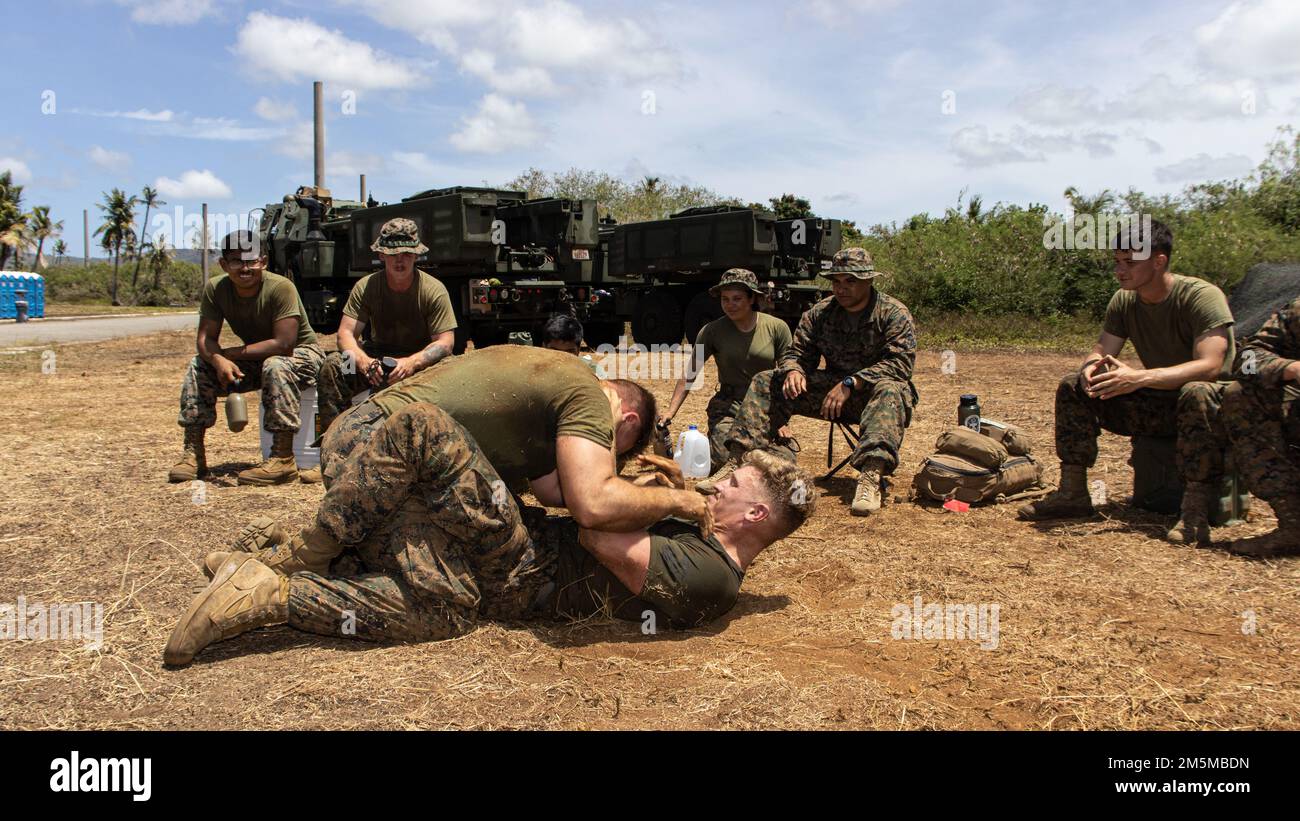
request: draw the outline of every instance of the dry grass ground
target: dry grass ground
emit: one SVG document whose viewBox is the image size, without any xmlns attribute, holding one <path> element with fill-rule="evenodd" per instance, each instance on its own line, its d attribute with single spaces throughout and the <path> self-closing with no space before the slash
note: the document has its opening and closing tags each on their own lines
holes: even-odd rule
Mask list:
<svg viewBox="0 0 1300 821">
<path fill-rule="evenodd" d="M 486 625 L 457 641 L 381 647 L 273 628 L 214 646 L 186 670 L 164 669 L 160 651 L 176 619 L 205 582 L 196 563 L 254 515 L 275 515 L 294 527 L 308 520 L 320 487 L 238 488 L 233 473 L 258 459 L 256 433 L 213 429 L 208 452 L 218 472 L 199 505 L 190 486 L 168 485 L 163 478 L 179 452 L 176 404 L 181 372 L 193 346 L 187 333 L 58 348 L 55 374 L 42 374 L 40 352 L 1 357 L 0 448 L 7 469 L 0 485 L 0 603 L 101 601 L 107 610 L 104 644 L 98 651 L 72 641 L 0 641 L 0 727 L 9 728 L 1141 728 L 1295 728 L 1300 707 L 1300 559 L 1257 563 L 1216 551 L 1173 547 L 1157 537 L 1170 520 L 1132 511 L 1121 503 L 1131 483 L 1125 441 L 1106 435 L 1097 471 L 1114 503 L 1097 519 L 1041 528 L 1018 522 L 1010 506 L 944 514 L 896 499 L 868 522 L 847 516 L 850 477 L 820 484 L 821 512 L 803 531 L 771 548 L 748 572 L 739 604 L 725 619 L 702 630 L 646 636 L 637 623 Z M 918 463 L 953 417 L 960 393 L 978 392 L 986 414 L 1026 427 L 1042 454 L 1051 457 L 1052 388 L 1076 356 L 959 351 L 957 375 L 942 375 L 938 352 L 921 353 L 916 376 L 923 400 L 908 436 L 894 494 L 901 497 Z M 892 640 L 890 609 L 919 595 L 926 603 L 986 603 L 1000 606 L 999 646 L 987 651 L 971 640 Z M 805 467 L 824 470 L 825 423 L 796 419 Z M 1274 526 L 1266 506 L 1256 503 L 1255 520 L 1219 535 L 1261 532 Z M 678 421 L 703 420 L 704 392 L 689 399 Z M 1243 633 L 1247 610 L 1254 613 L 1254 634 Z M 652 383 L 665 402 L 672 382 Z"/>
</svg>

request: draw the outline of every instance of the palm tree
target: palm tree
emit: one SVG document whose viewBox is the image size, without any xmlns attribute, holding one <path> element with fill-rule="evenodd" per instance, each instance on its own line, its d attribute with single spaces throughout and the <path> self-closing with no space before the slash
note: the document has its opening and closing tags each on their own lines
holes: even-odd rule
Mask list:
<svg viewBox="0 0 1300 821">
<path fill-rule="evenodd" d="M 14 184 L 10 171 L 4 171 L 0 176 L 0 271 L 5 268 L 11 254 L 19 254 L 26 241 L 28 215 L 22 209 L 22 198 L 23 186 Z"/>
<path fill-rule="evenodd" d="M 142 191 L 142 200 L 146 207 L 144 219 L 140 229 L 140 235 L 141 257 L 137 257 L 136 265 L 133 273 L 132 284 L 133 291 L 136 286 L 142 258 L 145 252 L 146 241 L 143 233 L 148 227 L 149 214 L 152 208 L 167 204 L 159 198 L 158 190 L 146 185 Z"/>
<path fill-rule="evenodd" d="M 46 240 L 59 234 L 63 229 L 63 220 L 51 221 L 49 217 L 50 206 L 35 206 L 28 222 L 31 236 L 37 242 L 35 267 L 42 267 L 44 263 L 42 257 L 43 245 Z"/>
<path fill-rule="evenodd" d="M 61 264 L 62 261 L 67 252 L 67 246 L 65 241 L 61 239 L 57 239 L 53 246 L 53 250 L 56 257 L 56 264 Z M 63 223 L 60 220 L 60 225 Z"/>
<path fill-rule="evenodd" d="M 1112 206 L 1115 201 L 1115 196 L 1108 188 L 1096 195 L 1091 197 L 1081 194 L 1075 186 L 1069 186 L 1062 195 L 1070 202 L 1071 206 L 1076 214 L 1084 213 L 1096 215 Z"/>
<path fill-rule="evenodd" d="M 149 245 L 148 262 L 150 269 L 153 273 L 153 291 L 160 291 L 162 286 L 160 281 L 162 273 L 171 264 L 172 258 L 171 250 L 167 245 L 165 233 L 160 232 L 155 242 Z"/>
<path fill-rule="evenodd" d="M 104 193 L 104 202 L 97 206 L 104 214 L 104 222 L 95 232 L 96 237 L 102 234 L 101 247 L 113 254 L 114 265 L 110 291 L 111 301 L 114 306 L 120 305 L 118 298 L 118 275 L 122 245 L 134 236 L 134 207 L 139 203 L 135 195 L 129 196 L 120 189 L 114 188 L 109 192 Z"/>
</svg>

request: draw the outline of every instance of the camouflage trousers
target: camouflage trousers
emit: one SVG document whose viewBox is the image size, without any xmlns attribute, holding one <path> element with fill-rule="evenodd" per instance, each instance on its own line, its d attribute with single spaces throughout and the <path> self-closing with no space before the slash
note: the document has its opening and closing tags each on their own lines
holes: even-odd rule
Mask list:
<svg viewBox="0 0 1300 821">
<path fill-rule="evenodd" d="M 744 394 L 721 385 L 719 389 L 710 400 L 706 408 L 706 416 L 708 423 L 708 435 L 712 462 L 711 471 L 719 468 L 727 459 L 729 454 L 726 443 L 740 409 Z"/>
<path fill-rule="evenodd" d="M 1254 380 L 1231 383 L 1224 392 L 1222 399 L 1222 421 L 1230 439 L 1236 468 L 1244 477 L 1248 487 L 1253 494 L 1267 501 L 1300 494 L 1300 388 L 1293 384 L 1268 389 Z"/>
<path fill-rule="evenodd" d="M 790 461 L 795 461 L 795 452 L 777 434 L 793 415 L 820 418 L 820 408 L 826 394 L 838 385 L 844 377 L 820 370 L 807 374 L 807 390 L 794 400 L 786 398 L 782 389 L 786 373 L 770 369 L 754 375 L 726 441 L 730 453 L 741 453 L 757 449 L 765 450 Z M 842 408 L 840 421 L 860 423 L 861 437 L 848 463 L 860 471 L 869 459 L 881 462 L 884 475 L 892 474 L 896 468 L 905 430 L 910 424 L 914 403 L 911 385 L 895 380 L 881 380 L 863 389 L 854 390 Z"/>
<path fill-rule="evenodd" d="M 372 402 L 367 401 L 348 409 L 336 419 L 323 436 L 320 445 L 320 464 L 323 482 L 327 490 L 342 469 L 344 463 L 382 427 L 386 418 L 382 409 Z"/>
<path fill-rule="evenodd" d="M 301 388 L 314 386 L 324 355 L 318 345 L 297 346 L 290 356 L 273 356 L 261 361 L 237 361 L 236 365 L 244 374 L 243 384 L 249 391 L 261 388 L 262 425 L 270 432 L 297 432 L 300 426 Z M 219 382 L 215 368 L 196 354 L 190 362 L 182 383 L 178 424 L 184 427 L 211 428 L 216 422 L 216 406 L 218 397 L 228 395 Z"/>
<path fill-rule="evenodd" d="M 333 420 L 351 408 L 351 399 L 364 391 L 374 389 L 365 374 L 358 372 L 354 361 L 350 358 L 345 359 L 339 351 L 328 353 L 322 366 L 317 380 L 319 409 L 318 413 L 322 419 Z"/>
<path fill-rule="evenodd" d="M 1098 453 L 1098 438 L 1103 430 L 1123 436 L 1177 437 L 1177 468 L 1184 482 L 1213 482 L 1224 476 L 1223 457 L 1228 440 L 1222 424 L 1220 409 L 1224 387 L 1214 382 L 1190 382 L 1177 391 L 1144 389 L 1105 400 L 1089 397 L 1083 388 L 1081 374 L 1075 373 L 1063 378 L 1058 385 L 1055 407 L 1055 437 L 1057 454 L 1062 464 L 1094 466 Z"/>
<path fill-rule="evenodd" d="M 356 556 L 361 572 L 332 578 L 309 572 L 295 574 L 290 580 L 289 625 L 323 635 L 347 635 L 366 640 L 424 641 L 449 638 L 468 632 L 480 618 L 511 619 L 532 615 L 544 590 L 554 581 L 555 556 L 538 552 L 517 503 L 468 432 L 438 406 L 417 402 L 392 415 L 343 463 L 320 505 L 315 524 Z"/>
</svg>

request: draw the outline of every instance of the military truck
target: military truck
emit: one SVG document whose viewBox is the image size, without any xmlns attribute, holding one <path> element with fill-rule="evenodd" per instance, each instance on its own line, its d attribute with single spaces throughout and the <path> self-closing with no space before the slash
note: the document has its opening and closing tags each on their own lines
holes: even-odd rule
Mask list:
<svg viewBox="0 0 1300 821">
<path fill-rule="evenodd" d="M 417 266 L 437 276 L 449 289 L 458 320 L 457 353 L 471 340 L 478 347 L 505 342 L 510 332 L 535 331 L 551 313 L 567 312 L 582 322 L 589 346 L 618 342 L 629 320 L 636 343 L 672 344 L 693 338 L 703 324 L 722 314 L 707 290 L 728 267 L 751 268 L 768 287 L 767 309 L 793 324 L 820 293 L 814 280 L 840 246 L 840 221 L 827 219 L 779 220 L 771 213 L 727 206 L 688 209 L 661 220 L 623 224 L 599 217 L 595 199 L 527 198 L 525 192 L 477 187 L 431 188 L 390 204 L 333 199 L 327 189 L 303 187 L 264 209 L 257 227 L 272 269 L 296 282 L 314 328 L 328 334 L 336 329 L 349 292 L 356 279 L 383 268 L 380 256 L 369 249 L 384 222 L 397 216 L 415 220 L 428 251 L 417 258 Z"/>
</svg>

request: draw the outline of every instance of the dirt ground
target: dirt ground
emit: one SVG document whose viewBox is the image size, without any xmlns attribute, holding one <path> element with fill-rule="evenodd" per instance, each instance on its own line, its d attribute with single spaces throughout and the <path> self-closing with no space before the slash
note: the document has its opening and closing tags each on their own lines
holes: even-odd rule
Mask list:
<svg viewBox="0 0 1300 821">
<path fill-rule="evenodd" d="M 104 642 L 98 650 L 77 641 L 0 641 L 0 728 L 1297 728 L 1300 705 L 1300 560 L 1250 561 L 1221 552 L 1171 546 L 1157 537 L 1172 521 L 1124 506 L 1131 484 L 1127 441 L 1106 434 L 1094 478 L 1105 480 L 1111 504 L 1096 519 L 1038 527 L 1017 521 L 1010 505 L 950 514 L 904 501 L 912 473 L 953 418 L 960 393 L 979 393 L 985 415 L 1025 427 L 1055 480 L 1051 441 L 1053 387 L 1077 356 L 958 351 L 956 375 L 943 374 L 939 351 L 919 354 L 916 380 L 923 399 L 907 437 L 890 504 L 868 521 L 847 515 L 852 470 L 819 485 L 821 510 L 803 530 L 764 552 L 747 574 L 739 603 L 727 617 L 703 629 L 643 636 L 639 622 L 488 624 L 455 641 L 386 647 L 302 634 L 286 627 L 261 630 L 212 647 L 185 670 L 164 669 L 160 652 L 176 620 L 204 584 L 198 562 L 253 516 L 272 515 L 298 527 L 313 513 L 321 487 L 239 488 L 233 474 L 258 460 L 255 426 L 237 435 L 218 425 L 209 436 L 209 462 L 217 471 L 199 504 L 191 486 L 165 483 L 181 445 L 175 418 L 180 377 L 194 343 L 186 332 L 144 338 L 58 347 L 50 375 L 39 351 L 0 356 L 0 448 L 7 469 L 0 485 L 0 604 L 98 602 L 107 610 Z M 998 605 L 998 647 L 984 650 L 978 640 L 891 638 L 895 604 L 911 606 L 916 596 L 926 604 Z M 825 472 L 826 424 L 795 420 L 805 468 Z M 1275 525 L 1268 506 L 1255 501 L 1251 522 L 1215 532 L 1220 539 L 1264 531 Z M 702 422 L 708 389 L 690 397 L 677 422 Z M 647 383 L 666 402 L 671 381 Z"/>
</svg>

